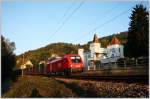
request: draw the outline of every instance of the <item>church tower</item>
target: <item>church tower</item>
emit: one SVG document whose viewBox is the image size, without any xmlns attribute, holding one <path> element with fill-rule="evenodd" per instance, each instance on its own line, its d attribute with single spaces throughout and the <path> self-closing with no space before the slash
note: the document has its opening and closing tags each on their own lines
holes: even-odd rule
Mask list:
<svg viewBox="0 0 150 99">
<path fill-rule="evenodd" d="M 94 34 L 93 41 L 90 45 L 91 57 L 93 60 L 98 60 L 100 54 L 100 50 L 101 44 L 99 42 L 98 38 L 96 34 Z"/>
</svg>

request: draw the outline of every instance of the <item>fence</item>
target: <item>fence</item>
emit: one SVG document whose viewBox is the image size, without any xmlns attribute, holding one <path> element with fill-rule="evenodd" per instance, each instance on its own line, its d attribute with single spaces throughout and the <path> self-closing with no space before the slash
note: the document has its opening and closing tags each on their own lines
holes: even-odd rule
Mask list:
<svg viewBox="0 0 150 99">
<path fill-rule="evenodd" d="M 140 75 L 148 75 L 149 73 L 149 59 L 146 57 L 142 57 L 144 58 L 131 59 L 127 58 L 129 59 L 125 58 L 127 59 L 123 58 L 125 59 L 119 59 L 118 61 L 114 62 L 110 62 L 106 64 L 107 63 L 103 64 L 99 62 L 101 61 L 95 63 L 95 65 L 94 66 L 89 68 L 88 71 L 86 69 L 85 72 L 86 70 L 89 74 L 91 71 L 91 74 L 96 73 L 93 75 L 109 76 L 122 76 L 137 75 L 135 76 Z"/>
<path fill-rule="evenodd" d="M 114 69 L 119 68 L 123 67 L 121 68 L 134 67 L 144 67 L 148 68 L 149 64 L 149 58 L 147 57 L 142 57 L 140 58 L 136 58 L 138 59 L 132 58 L 124 58 L 120 59 L 115 62 L 101 63 L 100 61 L 98 62 L 94 62 L 96 63 L 92 66 L 89 66 L 88 70 L 92 70 L 107 69 Z"/>
</svg>

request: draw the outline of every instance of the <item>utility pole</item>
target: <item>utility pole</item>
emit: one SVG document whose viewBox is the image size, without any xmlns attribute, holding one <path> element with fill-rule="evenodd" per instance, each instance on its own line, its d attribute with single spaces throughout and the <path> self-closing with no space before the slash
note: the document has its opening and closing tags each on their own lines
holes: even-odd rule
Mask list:
<svg viewBox="0 0 150 99">
<path fill-rule="evenodd" d="M 23 59 L 22 63 L 23 61 L 22 65 L 23 64 L 21 68 L 22 70 L 22 77 L 23 75 L 24 64 L 24 53 L 23 55 Z"/>
<path fill-rule="evenodd" d="M 95 71 L 96 69 L 94 62 L 95 58 L 94 60 L 94 53 L 93 56 L 93 66 Z"/>
</svg>

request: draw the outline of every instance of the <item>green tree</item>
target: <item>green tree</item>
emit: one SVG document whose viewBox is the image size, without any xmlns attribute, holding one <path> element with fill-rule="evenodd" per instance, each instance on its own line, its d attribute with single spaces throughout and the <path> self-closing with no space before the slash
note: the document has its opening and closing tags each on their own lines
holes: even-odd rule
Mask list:
<svg viewBox="0 0 150 99">
<path fill-rule="evenodd" d="M 125 46 L 125 53 L 126 51 L 125 55 L 130 57 L 134 57 L 136 58 L 142 56 L 148 56 L 149 44 L 148 42 L 149 38 L 149 31 L 148 26 L 149 28 L 148 24 L 149 20 L 148 17 L 149 19 L 149 14 L 145 7 L 144 8 L 142 4 L 139 4 L 137 5 L 133 8 L 132 13 L 130 19 L 131 20 L 129 25 L 128 32 L 127 42 Z"/>
<path fill-rule="evenodd" d="M 1 64 L 2 71 L 1 69 L 2 77 L 2 83 L 7 79 L 13 79 L 15 77 L 14 72 L 13 70 L 16 64 L 15 55 L 13 52 L 15 49 L 15 43 L 13 42 L 11 42 L 3 37 L 2 35 L 1 38 L 1 46 L 2 58 L 1 56 L 2 60 L 2 66 Z"/>
</svg>

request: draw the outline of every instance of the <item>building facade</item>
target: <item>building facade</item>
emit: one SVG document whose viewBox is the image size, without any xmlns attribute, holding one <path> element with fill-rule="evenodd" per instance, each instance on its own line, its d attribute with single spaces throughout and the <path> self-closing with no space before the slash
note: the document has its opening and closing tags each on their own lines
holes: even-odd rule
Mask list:
<svg viewBox="0 0 150 99">
<path fill-rule="evenodd" d="M 97 65 L 99 69 L 101 65 L 102 67 L 102 64 L 110 63 L 115 62 L 120 58 L 124 58 L 124 54 L 123 47 L 124 49 L 123 44 L 122 46 L 119 40 L 116 36 L 113 37 L 111 43 L 106 47 L 108 48 L 103 48 L 101 47 L 101 43 L 100 43 L 96 34 L 94 34 L 93 40 L 91 44 L 90 45 L 90 51 L 86 52 L 84 52 L 84 49 L 78 49 L 78 53 L 81 57 L 84 63 L 84 65 L 85 69 L 89 69 L 87 70 L 94 69 L 94 71 L 97 67 Z M 95 61 L 99 64 L 94 64 L 95 62 Z"/>
</svg>

